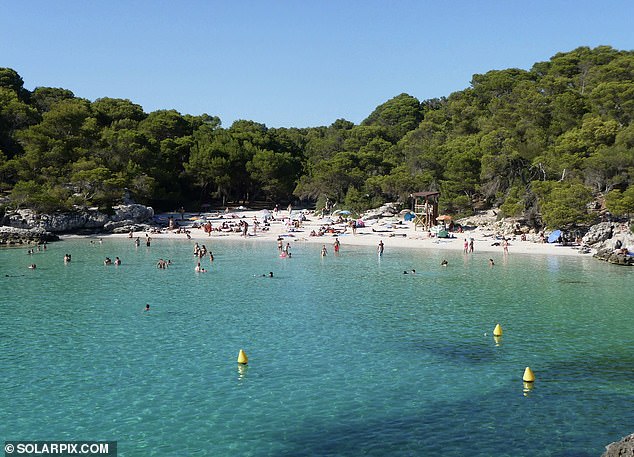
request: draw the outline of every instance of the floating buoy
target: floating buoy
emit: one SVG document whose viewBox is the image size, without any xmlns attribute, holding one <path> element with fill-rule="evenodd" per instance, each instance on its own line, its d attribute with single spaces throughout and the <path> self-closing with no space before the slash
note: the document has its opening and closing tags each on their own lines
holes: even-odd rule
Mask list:
<svg viewBox="0 0 634 457">
<path fill-rule="evenodd" d="M 527 383 L 531 383 L 535 381 L 535 377 L 533 372 L 530 367 L 526 367 L 525 370 L 523 377 L 523 381 Z"/>
<path fill-rule="evenodd" d="M 495 327 L 493 331 L 493 335 L 496 336 L 502 336 L 503 332 L 501 327 L 499 323 L 495 326 Z"/>
<path fill-rule="evenodd" d="M 248 364 L 248 358 L 244 351 L 241 349 L 240 349 L 238 357 L 238 363 L 244 365 Z"/>
</svg>

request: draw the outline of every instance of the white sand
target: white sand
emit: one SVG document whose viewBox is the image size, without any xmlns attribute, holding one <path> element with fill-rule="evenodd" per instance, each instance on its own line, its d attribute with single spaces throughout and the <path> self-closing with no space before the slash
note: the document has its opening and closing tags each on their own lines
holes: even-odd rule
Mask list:
<svg viewBox="0 0 634 457">
<path fill-rule="evenodd" d="M 452 234 L 457 238 L 445 239 L 438 239 L 419 229 L 415 231 L 413 221 L 393 224 L 391 228 L 375 225 L 357 229 L 355 236 L 349 227 L 345 233 L 337 235 L 343 249 L 345 245 L 376 246 L 382 239 L 387 252 L 390 247 L 452 251 L 463 251 L 464 239 L 474 238 L 474 252 L 484 252 L 503 255 L 501 240 L 495 238 L 494 233 L 477 228 L 473 230 Z M 277 238 L 281 236 L 292 245 L 299 243 L 325 244 L 332 253 L 335 235 L 328 233 L 322 236 L 310 236 L 311 230 L 317 232 L 322 225 L 317 215 L 307 214 L 307 220 L 302 223 L 300 228 L 289 232 L 286 225 L 281 219 L 288 216 L 288 211 L 280 211 L 276 219 L 270 222 L 268 230 L 262 230 L 263 224 L 253 233 L 255 216 L 261 221 L 261 213 L 257 211 L 242 211 L 236 213 L 240 218 L 215 219 L 211 220 L 214 230 L 224 221 L 237 224 L 241 219 L 249 222 L 248 239 L 269 243 L 275 246 Z M 518 235 L 510 240 L 508 249 L 509 255 L 517 254 L 587 256 L 591 254 L 581 254 L 576 247 L 528 241 L 522 241 Z M 205 240 L 220 242 L 224 240 L 237 240 L 243 238 L 240 232 L 220 232 L 215 230 L 209 235 L 201 228 L 192 228 L 190 220 L 181 221 L 177 219 L 182 228 L 189 230 L 191 238 L 204 244 Z M 164 230 L 162 232 L 149 234 L 154 240 L 165 239 L 186 239 L 187 234 Z M 134 236 L 144 238 L 146 232 L 135 232 Z M 127 237 L 126 233 L 109 236 Z M 334 227 L 341 230 L 345 225 L 339 224 Z M 499 246 L 492 245 L 500 242 Z"/>
</svg>

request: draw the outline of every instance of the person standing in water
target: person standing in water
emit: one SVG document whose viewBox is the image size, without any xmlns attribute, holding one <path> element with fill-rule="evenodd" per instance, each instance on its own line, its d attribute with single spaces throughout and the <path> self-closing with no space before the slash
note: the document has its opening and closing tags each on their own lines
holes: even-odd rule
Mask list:
<svg viewBox="0 0 634 457">
<path fill-rule="evenodd" d="M 379 256 L 383 256 L 382 255 L 384 251 L 384 244 L 382 240 L 380 240 L 380 241 L 377 248 L 377 252 Z"/>
<path fill-rule="evenodd" d="M 336 238 L 334 244 L 334 250 L 336 256 L 339 252 L 340 248 L 340 243 L 338 238 Z"/>
</svg>

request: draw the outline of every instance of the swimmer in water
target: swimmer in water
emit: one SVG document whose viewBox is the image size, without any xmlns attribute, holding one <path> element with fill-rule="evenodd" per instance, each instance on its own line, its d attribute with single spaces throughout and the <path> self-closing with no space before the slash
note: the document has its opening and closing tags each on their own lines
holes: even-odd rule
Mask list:
<svg viewBox="0 0 634 457">
<path fill-rule="evenodd" d="M 145 311 L 150 311 L 150 305 L 148 304 L 146 304 L 144 312 Z"/>
<path fill-rule="evenodd" d="M 448 261 L 445 259 L 443 259 L 441 263 L 441 266 L 446 267 L 448 265 Z"/>
</svg>

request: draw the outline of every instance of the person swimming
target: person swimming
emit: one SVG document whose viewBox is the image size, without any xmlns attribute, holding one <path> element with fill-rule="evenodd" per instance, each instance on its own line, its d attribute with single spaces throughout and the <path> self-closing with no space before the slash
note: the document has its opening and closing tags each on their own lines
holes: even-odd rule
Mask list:
<svg viewBox="0 0 634 457">
<path fill-rule="evenodd" d="M 442 266 L 444 267 L 448 265 L 448 261 L 445 259 L 443 259 L 441 263 L 441 267 Z"/>
<path fill-rule="evenodd" d="M 145 311 L 150 311 L 150 305 L 148 304 L 146 304 L 145 309 Z"/>
</svg>

